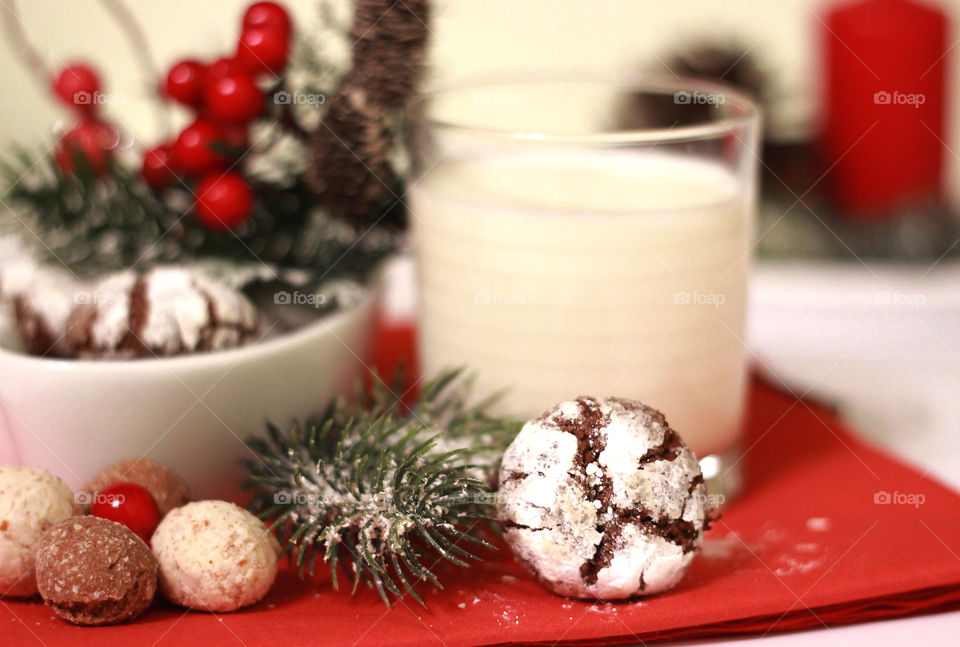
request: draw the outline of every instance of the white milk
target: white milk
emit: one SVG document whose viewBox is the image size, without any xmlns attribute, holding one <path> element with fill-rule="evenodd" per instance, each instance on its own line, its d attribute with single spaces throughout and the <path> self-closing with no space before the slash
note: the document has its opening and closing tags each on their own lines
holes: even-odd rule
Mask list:
<svg viewBox="0 0 960 647">
<path fill-rule="evenodd" d="M 421 282 L 421 360 L 428 375 L 443 367 L 464 365 L 476 373 L 479 392 L 506 391 L 500 410 L 532 418 L 556 402 L 580 395 L 633 397 L 661 410 L 699 456 L 731 448 L 738 435 L 746 371 L 746 352 L 742 342 L 752 200 L 747 188 L 719 166 L 668 154 L 566 151 L 560 149 L 547 153 L 440 163 L 410 188 L 409 201 Z"/>
</svg>

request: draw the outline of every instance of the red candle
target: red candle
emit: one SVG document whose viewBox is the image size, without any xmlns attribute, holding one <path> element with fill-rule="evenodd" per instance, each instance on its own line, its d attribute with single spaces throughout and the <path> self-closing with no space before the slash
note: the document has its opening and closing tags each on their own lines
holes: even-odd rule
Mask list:
<svg viewBox="0 0 960 647">
<path fill-rule="evenodd" d="M 839 208 L 851 218 L 873 220 L 890 216 L 897 207 L 939 199 L 943 174 L 947 30 L 947 21 L 940 9 L 908 0 L 863 0 L 834 7 L 824 17 L 825 109 L 822 142 L 827 165 L 833 165 L 828 177 L 832 194 Z"/>
</svg>

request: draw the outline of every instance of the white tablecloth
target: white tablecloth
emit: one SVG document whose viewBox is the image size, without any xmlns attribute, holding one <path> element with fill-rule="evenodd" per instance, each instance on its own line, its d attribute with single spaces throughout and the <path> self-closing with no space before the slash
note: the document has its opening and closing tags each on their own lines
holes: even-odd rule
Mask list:
<svg viewBox="0 0 960 647">
<path fill-rule="evenodd" d="M 869 265 L 854 261 L 841 266 L 803 265 L 759 265 L 753 275 L 747 342 L 758 364 L 798 394 L 806 392 L 838 405 L 841 415 L 869 439 L 955 489 L 960 491 L 960 265 L 941 263 L 932 269 Z M 882 645 L 956 646 L 960 617 L 960 611 L 918 617 L 770 635 L 758 643 L 756 638 L 710 641 L 713 646 L 766 647 Z"/>
</svg>

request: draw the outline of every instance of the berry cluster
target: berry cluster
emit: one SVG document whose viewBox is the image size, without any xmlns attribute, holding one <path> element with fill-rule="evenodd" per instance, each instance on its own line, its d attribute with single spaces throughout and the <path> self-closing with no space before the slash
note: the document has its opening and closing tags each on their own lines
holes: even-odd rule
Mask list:
<svg viewBox="0 0 960 647">
<path fill-rule="evenodd" d="M 178 182 L 189 183 L 195 196 L 193 215 L 204 226 L 213 231 L 237 230 L 245 224 L 253 211 L 254 195 L 249 182 L 233 168 L 249 145 L 249 124 L 262 115 L 265 108 L 265 94 L 261 86 L 272 84 L 287 65 L 294 26 L 288 13 L 280 4 L 267 1 L 251 4 L 244 14 L 236 52 L 207 63 L 193 58 L 181 60 L 170 68 L 160 87 L 162 96 L 191 110 L 195 118 L 175 138 L 145 150 L 140 175 L 154 191 L 160 192 Z M 88 65 L 71 65 L 62 72 L 54 84 L 55 92 L 60 99 L 79 113 L 81 121 L 63 137 L 56 159 L 64 172 L 73 173 L 73 160 L 82 152 L 93 172 L 102 173 L 117 141 L 116 131 L 96 117 L 100 85 L 96 72 Z"/>
<path fill-rule="evenodd" d="M 87 165 L 90 171 L 99 174 L 105 172 L 109 160 L 119 141 L 119 132 L 100 117 L 99 110 L 102 86 L 98 74 L 91 66 L 81 63 L 75 63 L 65 67 L 53 81 L 53 90 L 58 99 L 73 110 L 79 118 L 78 122 L 62 136 L 55 153 L 55 160 L 64 173 L 74 174 L 78 160 Z"/>
<path fill-rule="evenodd" d="M 253 193 L 249 184 L 240 173 L 228 169 L 249 144 L 249 124 L 263 113 L 265 100 L 258 81 L 275 78 L 287 65 L 292 33 L 292 22 L 286 10 L 274 2 L 257 2 L 248 7 L 243 17 L 241 32 L 235 54 L 207 63 L 194 59 L 182 59 L 170 68 L 162 87 L 163 95 L 195 112 L 195 118 L 174 140 L 161 144 L 145 152 L 142 173 L 145 181 L 156 190 L 162 190 L 180 175 L 196 180 L 194 214 L 203 225 L 214 230 L 230 230 L 240 228 L 249 217 L 253 207 Z"/>
</svg>

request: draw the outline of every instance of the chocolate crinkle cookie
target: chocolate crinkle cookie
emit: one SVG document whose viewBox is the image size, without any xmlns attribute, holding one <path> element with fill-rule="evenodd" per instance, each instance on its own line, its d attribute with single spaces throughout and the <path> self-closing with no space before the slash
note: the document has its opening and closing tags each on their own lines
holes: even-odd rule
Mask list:
<svg viewBox="0 0 960 647">
<path fill-rule="evenodd" d="M 122 524 L 92 516 L 76 516 L 64 520 L 53 526 L 43 536 L 38 547 L 36 570 L 38 588 L 43 599 L 60 617 L 74 624 L 87 625 L 101 625 L 121 623 L 135 618 L 150 606 L 156 593 L 158 577 L 158 561 L 144 542 Z"/>
<path fill-rule="evenodd" d="M 66 339 L 71 354 L 80 357 L 136 357 L 169 356 L 192 352 L 218 350 L 234 347 L 256 340 L 259 333 L 259 320 L 256 308 L 240 291 L 185 267 L 158 267 L 143 274 L 124 272 L 108 276 L 97 283 L 81 298 L 69 316 Z"/>
<path fill-rule="evenodd" d="M 556 405 L 537 419 L 526 423 L 504 455 L 500 472 L 499 513 L 507 541 L 517 558 L 555 593 L 576 598 L 622 599 L 664 591 L 678 583 L 700 547 L 707 520 L 706 490 L 697 460 L 659 411 L 627 399 L 582 397 Z"/>
<path fill-rule="evenodd" d="M 68 318 L 74 306 L 74 296 L 80 284 L 70 272 L 63 268 L 40 264 L 28 258 L 16 258 L 0 265 L 0 306 L 13 320 L 25 350 L 33 354 L 54 357 L 67 356 L 71 353 L 66 340 L 66 331 Z"/>
</svg>

